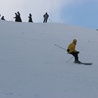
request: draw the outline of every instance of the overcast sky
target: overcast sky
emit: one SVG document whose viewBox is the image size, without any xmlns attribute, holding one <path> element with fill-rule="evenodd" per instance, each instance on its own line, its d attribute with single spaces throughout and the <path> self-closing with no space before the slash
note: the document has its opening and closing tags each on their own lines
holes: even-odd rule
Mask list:
<svg viewBox="0 0 98 98">
<path fill-rule="evenodd" d="M 35 22 L 42 22 L 43 20 L 43 14 L 46 12 L 48 12 L 49 16 L 50 16 L 48 22 L 65 23 L 65 24 L 81 26 L 91 28 L 98 28 L 98 0 L 4 0 L 0 1 L 0 14 L 5 16 L 5 19 L 10 21 L 14 21 L 15 12 L 19 11 L 21 15 L 22 20 L 23 22 L 27 22 L 28 20 L 28 16 L 31 12 L 34 23 Z"/>
</svg>

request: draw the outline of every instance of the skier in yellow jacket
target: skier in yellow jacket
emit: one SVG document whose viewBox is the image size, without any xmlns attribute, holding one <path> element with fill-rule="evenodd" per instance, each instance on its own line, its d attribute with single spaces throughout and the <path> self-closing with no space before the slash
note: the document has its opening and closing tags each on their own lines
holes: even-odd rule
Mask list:
<svg viewBox="0 0 98 98">
<path fill-rule="evenodd" d="M 78 57 L 79 51 L 78 51 L 75 49 L 76 47 L 77 40 L 75 38 L 72 43 L 69 44 L 67 51 L 68 53 L 74 56 L 75 60 L 74 62 L 77 63 L 81 63 L 78 59 Z"/>
</svg>

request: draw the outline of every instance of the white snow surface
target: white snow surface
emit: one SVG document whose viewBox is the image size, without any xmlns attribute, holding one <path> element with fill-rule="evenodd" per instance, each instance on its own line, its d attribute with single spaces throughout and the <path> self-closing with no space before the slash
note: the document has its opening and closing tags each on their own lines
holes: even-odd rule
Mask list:
<svg viewBox="0 0 98 98">
<path fill-rule="evenodd" d="M 98 98 L 98 31 L 86 28 L 62 24 L 48 23 L 20 23 L 4 21 L 0 21 L 0 98 Z M 66 50 L 64 50 L 60 48 L 55 46 L 55 44 L 59 45 L 64 48 L 67 49 L 69 43 L 71 43 L 74 38 L 78 40 L 76 48 L 79 52 L 80 50 L 79 56 L 79 60 L 83 62 L 91 62 L 94 64 L 92 65 L 83 65 L 75 64 L 73 63 L 74 59 L 74 58 L 67 62 L 72 56 L 73 55 L 67 54 Z"/>
</svg>

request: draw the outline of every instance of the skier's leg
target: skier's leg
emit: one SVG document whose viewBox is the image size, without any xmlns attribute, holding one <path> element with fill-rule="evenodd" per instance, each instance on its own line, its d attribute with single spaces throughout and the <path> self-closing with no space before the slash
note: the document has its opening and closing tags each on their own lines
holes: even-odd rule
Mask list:
<svg viewBox="0 0 98 98">
<path fill-rule="evenodd" d="M 79 53 L 75 52 L 70 53 L 74 56 L 75 60 L 75 62 L 78 61 L 78 54 Z"/>
</svg>

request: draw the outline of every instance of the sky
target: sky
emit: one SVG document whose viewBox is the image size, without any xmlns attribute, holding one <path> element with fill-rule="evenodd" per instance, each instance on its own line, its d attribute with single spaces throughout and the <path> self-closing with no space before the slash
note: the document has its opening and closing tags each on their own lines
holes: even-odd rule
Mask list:
<svg viewBox="0 0 98 98">
<path fill-rule="evenodd" d="M 0 14 L 5 17 L 6 20 L 10 21 L 14 21 L 15 12 L 19 11 L 21 15 L 22 21 L 24 22 L 28 22 L 28 16 L 30 12 L 32 14 L 32 18 L 35 23 L 44 21 L 43 20 L 43 14 L 46 12 L 48 12 L 49 16 L 48 22 L 62 23 L 72 25 L 82 26 L 84 27 L 97 29 L 98 27 L 98 10 L 97 12 L 98 6 L 98 0 L 67 0 L 2 0 L 4 1 L 0 1 Z"/>
</svg>

